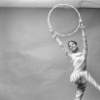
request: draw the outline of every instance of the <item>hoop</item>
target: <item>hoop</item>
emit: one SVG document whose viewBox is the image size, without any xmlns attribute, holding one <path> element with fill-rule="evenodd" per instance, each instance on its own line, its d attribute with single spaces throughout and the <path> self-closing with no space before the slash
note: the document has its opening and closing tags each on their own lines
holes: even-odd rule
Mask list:
<svg viewBox="0 0 100 100">
<path fill-rule="evenodd" d="M 79 23 L 77 27 L 73 32 L 66 35 L 63 35 L 56 32 L 57 35 L 64 36 L 71 35 L 75 33 L 76 31 L 77 33 L 78 28 L 79 30 L 80 24 L 82 21 L 80 14 L 76 8 L 71 5 L 67 4 L 59 4 L 55 6 L 49 11 L 48 15 L 47 20 L 49 27 L 50 30 L 53 29 L 50 23 L 50 16 L 52 12 L 56 7 L 64 5 L 67 6 L 65 5 L 69 6 L 74 9 L 77 13 L 79 17 L 79 22 L 77 23 Z"/>
</svg>

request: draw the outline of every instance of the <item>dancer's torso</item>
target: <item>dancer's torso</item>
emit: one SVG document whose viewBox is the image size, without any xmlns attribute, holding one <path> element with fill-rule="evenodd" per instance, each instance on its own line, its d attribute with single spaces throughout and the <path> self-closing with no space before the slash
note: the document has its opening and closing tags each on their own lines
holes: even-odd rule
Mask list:
<svg viewBox="0 0 100 100">
<path fill-rule="evenodd" d="M 72 63 L 75 69 L 74 70 L 75 73 L 86 70 L 86 60 L 85 53 L 83 51 L 82 53 L 70 54 L 69 55 L 70 62 Z"/>
</svg>

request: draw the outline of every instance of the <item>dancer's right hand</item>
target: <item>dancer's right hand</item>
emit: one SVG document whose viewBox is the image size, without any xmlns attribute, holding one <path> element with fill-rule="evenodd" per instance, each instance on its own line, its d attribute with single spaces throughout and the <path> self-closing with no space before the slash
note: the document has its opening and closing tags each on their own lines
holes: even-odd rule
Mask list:
<svg viewBox="0 0 100 100">
<path fill-rule="evenodd" d="M 57 34 L 54 29 L 51 28 L 50 31 L 51 32 L 53 36 L 52 37 L 56 39 L 57 39 Z"/>
<path fill-rule="evenodd" d="M 53 35 L 54 33 L 54 29 L 50 28 L 50 31 Z"/>
</svg>

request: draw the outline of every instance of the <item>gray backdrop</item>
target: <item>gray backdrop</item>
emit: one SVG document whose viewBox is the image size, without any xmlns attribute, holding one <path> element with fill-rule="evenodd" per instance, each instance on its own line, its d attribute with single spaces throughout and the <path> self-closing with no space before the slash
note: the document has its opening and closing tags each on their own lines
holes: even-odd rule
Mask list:
<svg viewBox="0 0 100 100">
<path fill-rule="evenodd" d="M 49 31 L 48 25 L 47 22 L 47 15 L 50 9 L 48 8 L 33 8 L 35 9 L 29 8 L 0 8 L 0 100 L 74 100 L 74 99 L 76 92 L 76 87 L 75 85 L 70 83 L 70 75 L 73 70 L 73 67 L 68 60 L 64 53 L 59 47 L 55 40 L 52 37 Z M 100 10 L 94 9 L 85 9 L 80 11 L 83 20 L 85 25 L 86 25 L 86 29 L 88 41 L 89 50 L 88 59 L 88 70 L 98 83 L 100 84 L 100 52 L 99 54 L 100 48 Z M 86 91 L 84 95 L 83 100 L 99 100 L 100 98 L 100 92 L 96 89 L 90 84 L 88 82 L 87 86 Z M 78 33 L 72 36 L 73 37 L 68 37 L 61 40 L 67 45 L 67 41 L 71 39 L 73 39 L 77 41 L 80 48 L 80 52 L 82 49 L 82 39 L 81 34 L 79 31 Z"/>
</svg>

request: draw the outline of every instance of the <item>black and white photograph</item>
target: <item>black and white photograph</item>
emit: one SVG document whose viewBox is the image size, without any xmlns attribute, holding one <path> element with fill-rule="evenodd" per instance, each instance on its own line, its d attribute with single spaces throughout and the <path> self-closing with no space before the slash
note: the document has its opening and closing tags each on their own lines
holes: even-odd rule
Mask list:
<svg viewBox="0 0 100 100">
<path fill-rule="evenodd" d="M 0 0 L 0 100 L 100 100 L 100 0 Z"/>
</svg>

